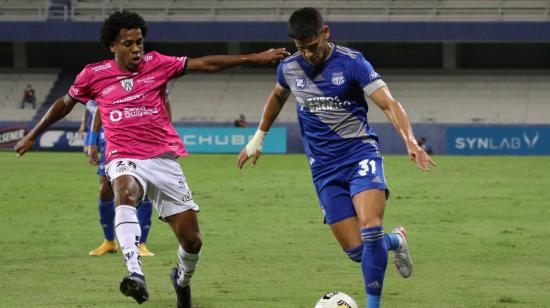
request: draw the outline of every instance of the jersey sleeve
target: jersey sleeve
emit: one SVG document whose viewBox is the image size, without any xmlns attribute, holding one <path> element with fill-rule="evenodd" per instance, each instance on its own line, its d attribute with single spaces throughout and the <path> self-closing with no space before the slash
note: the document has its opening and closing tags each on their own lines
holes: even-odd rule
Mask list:
<svg viewBox="0 0 550 308">
<path fill-rule="evenodd" d="M 277 72 L 277 80 L 279 85 L 286 89 L 290 89 L 289 85 L 288 85 L 284 76 L 283 69 L 283 62 L 282 62 L 278 65 Z"/>
<path fill-rule="evenodd" d="M 184 74 L 186 66 L 187 66 L 188 58 L 184 56 L 178 57 L 163 55 L 159 53 L 155 53 L 154 57 L 158 57 L 158 61 L 159 65 L 166 74 L 167 79 L 170 80 L 178 77 Z"/>
<path fill-rule="evenodd" d="M 92 99 L 92 94 L 90 82 L 91 80 L 87 68 L 84 68 L 77 76 L 74 83 L 69 89 L 68 94 L 73 98 L 81 103 L 85 104 Z"/>
<path fill-rule="evenodd" d="M 357 81 L 360 86 L 369 97 L 373 92 L 382 87 L 386 85 L 382 79 L 380 74 L 374 70 L 373 66 L 366 60 L 362 54 L 359 54 L 356 59 L 356 61 L 352 70 L 352 78 Z"/>
</svg>

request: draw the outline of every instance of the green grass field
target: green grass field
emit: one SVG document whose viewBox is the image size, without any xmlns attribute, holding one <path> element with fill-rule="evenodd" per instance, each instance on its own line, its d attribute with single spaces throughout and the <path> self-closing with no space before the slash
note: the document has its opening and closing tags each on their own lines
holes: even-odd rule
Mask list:
<svg viewBox="0 0 550 308">
<path fill-rule="evenodd" d="M 383 296 L 383 307 L 550 307 L 550 157 L 434 157 L 439 165 L 430 173 L 421 173 L 405 156 L 390 156 L 385 158 L 386 176 L 393 194 L 386 209 L 385 226 L 405 225 L 409 231 L 411 252 L 415 263 L 414 276 L 407 280 L 400 278 L 392 266 L 388 266 Z M 342 252 L 322 219 L 305 157 L 301 155 L 264 155 L 254 169 L 236 170 L 236 155 L 193 155 L 180 161 L 196 200 L 201 207 L 200 220 L 204 243 L 201 261 L 193 279 L 194 303 L 197 308 L 230 307 L 312 307 L 325 292 L 337 290 L 350 294 L 364 308 L 365 302 L 360 267 Z M 127 273 L 120 253 L 101 257 L 89 257 L 87 253 L 103 240 L 97 213 L 97 178 L 94 170 L 80 153 L 28 153 L 25 157 L 16 159 L 14 154 L 3 152 L 0 156 L 0 307 L 135 307 L 133 300 L 122 296 L 118 290 L 119 280 Z M 151 299 L 143 307 L 172 307 L 175 300 L 168 274 L 170 268 L 176 264 L 176 241 L 168 226 L 155 219 L 147 246 L 157 255 L 143 260 Z"/>
</svg>

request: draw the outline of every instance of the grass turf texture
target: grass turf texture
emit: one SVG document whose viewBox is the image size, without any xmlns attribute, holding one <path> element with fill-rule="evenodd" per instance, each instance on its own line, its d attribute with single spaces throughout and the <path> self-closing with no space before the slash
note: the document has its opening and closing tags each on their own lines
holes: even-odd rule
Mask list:
<svg viewBox="0 0 550 308">
<path fill-rule="evenodd" d="M 388 265 L 383 296 L 384 307 L 549 307 L 550 281 L 550 222 L 550 175 L 550 157 L 436 157 L 439 166 L 429 173 L 422 173 L 404 156 L 388 156 L 385 160 L 386 174 L 392 193 L 385 215 L 386 230 L 401 224 L 407 227 L 415 267 L 413 276 L 406 280 L 399 277 L 392 265 Z M 351 262 L 335 242 L 328 228 L 324 226 L 305 157 L 301 155 L 264 155 L 255 168 L 237 171 L 235 155 L 194 155 L 180 160 L 195 198 L 203 211 L 199 214 L 204 244 L 201 260 L 193 280 L 194 307 L 312 307 L 325 292 L 337 290 L 350 294 L 363 308 L 365 303 L 360 265 Z M 30 153 L 18 160 L 13 153 L 2 152 L 0 156 L 0 263 L 0 307 L 135 307 L 134 301 L 119 294 L 118 283 L 127 272 L 120 254 L 92 258 L 87 254 L 103 240 L 97 212 L 97 180 L 94 167 L 88 166 L 82 153 Z M 176 264 L 176 240 L 168 226 L 155 218 L 147 245 L 157 255 L 143 260 L 151 297 L 146 307 L 173 307 L 175 300 L 168 274 L 170 268 Z"/>
</svg>

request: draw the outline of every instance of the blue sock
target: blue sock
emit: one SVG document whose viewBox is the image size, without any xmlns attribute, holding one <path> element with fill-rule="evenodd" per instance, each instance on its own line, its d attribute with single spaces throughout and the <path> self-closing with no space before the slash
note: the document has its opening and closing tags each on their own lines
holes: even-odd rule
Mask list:
<svg viewBox="0 0 550 308">
<path fill-rule="evenodd" d="M 360 246 L 353 248 L 345 250 L 344 250 L 345 252 L 349 257 L 352 260 L 359 263 L 361 262 L 363 249 L 363 245 L 360 245 Z"/>
<path fill-rule="evenodd" d="M 115 207 L 113 200 L 107 201 L 103 201 L 100 199 L 98 203 L 98 207 L 100 219 L 100 223 L 102 227 L 104 233 L 104 237 L 106 240 L 113 241 L 115 238 L 115 229 L 114 225 Z"/>
<path fill-rule="evenodd" d="M 380 307 L 380 302 L 381 296 L 376 296 L 368 295 L 367 298 L 367 308 L 376 308 Z"/>
<path fill-rule="evenodd" d="M 380 298 L 382 291 L 385 272 L 387 264 L 388 252 L 388 248 L 384 237 L 383 226 L 378 227 L 364 228 L 361 229 L 361 237 L 364 242 L 363 249 L 362 261 L 361 261 L 367 298 L 368 308 L 380 308 Z"/>
<path fill-rule="evenodd" d="M 388 250 L 392 250 L 393 251 L 398 249 L 400 245 L 399 238 L 399 237 L 397 234 L 393 233 L 387 233 L 385 234 L 384 235 L 384 239 L 388 248 Z"/>
<path fill-rule="evenodd" d="M 141 236 L 140 243 L 146 242 L 152 223 L 151 219 L 152 211 L 152 205 L 149 199 L 146 197 L 142 202 L 137 208 L 137 214 L 138 220 L 141 230 Z"/>
</svg>

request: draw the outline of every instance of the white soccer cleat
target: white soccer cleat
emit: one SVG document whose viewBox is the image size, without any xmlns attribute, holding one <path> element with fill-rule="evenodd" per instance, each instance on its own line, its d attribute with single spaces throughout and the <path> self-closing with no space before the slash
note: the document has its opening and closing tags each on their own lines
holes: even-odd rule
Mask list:
<svg viewBox="0 0 550 308">
<path fill-rule="evenodd" d="M 393 255 L 392 260 L 396 268 L 399 273 L 403 278 L 409 278 L 412 274 L 412 270 L 413 264 L 408 250 L 408 246 L 407 241 L 408 237 L 405 228 L 401 226 L 392 228 L 392 233 L 397 234 L 400 238 L 400 247 L 396 250 L 395 250 Z"/>
</svg>

